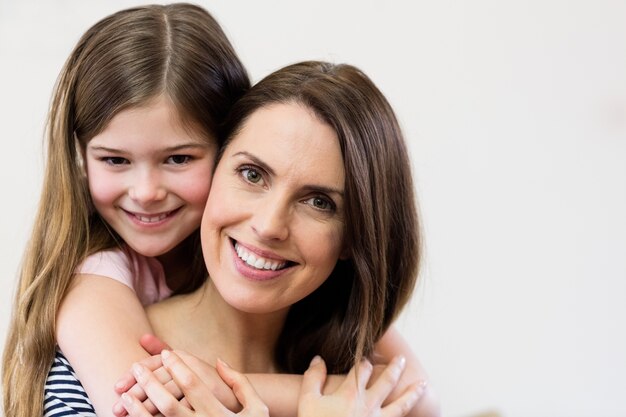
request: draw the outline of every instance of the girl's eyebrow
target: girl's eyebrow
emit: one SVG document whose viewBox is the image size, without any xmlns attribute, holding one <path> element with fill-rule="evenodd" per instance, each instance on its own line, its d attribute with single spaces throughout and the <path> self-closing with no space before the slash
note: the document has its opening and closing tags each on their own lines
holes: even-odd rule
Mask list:
<svg viewBox="0 0 626 417">
<path fill-rule="evenodd" d="M 336 194 L 343 198 L 344 194 L 343 190 L 331 187 L 313 184 L 308 184 L 301 187 L 305 190 L 312 192 L 317 192 L 327 194 Z M 275 173 L 269 165 L 260 159 L 256 156 L 246 151 L 241 151 L 232 155 L 235 157 L 239 156 L 243 156 L 251 160 L 255 164 L 264 170 L 270 175 L 275 175 Z"/>
<path fill-rule="evenodd" d="M 193 142 L 191 142 L 165 148 L 159 151 L 166 153 L 176 152 L 178 151 L 190 149 L 204 149 L 209 145 Z M 110 147 L 94 145 L 88 145 L 87 148 L 93 151 L 98 151 L 112 153 L 126 153 L 127 151 L 123 149 L 110 148 Z"/>
</svg>

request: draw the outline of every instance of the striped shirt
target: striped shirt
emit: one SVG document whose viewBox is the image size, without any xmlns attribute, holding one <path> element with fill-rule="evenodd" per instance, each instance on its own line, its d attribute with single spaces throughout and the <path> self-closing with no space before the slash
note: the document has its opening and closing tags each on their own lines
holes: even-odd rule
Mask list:
<svg viewBox="0 0 626 417">
<path fill-rule="evenodd" d="M 95 411 L 92 404 L 82 386 L 69 362 L 58 349 L 55 355 L 54 361 L 48 374 L 44 391 L 44 417 L 62 417 L 69 416 L 96 417 Z"/>
</svg>

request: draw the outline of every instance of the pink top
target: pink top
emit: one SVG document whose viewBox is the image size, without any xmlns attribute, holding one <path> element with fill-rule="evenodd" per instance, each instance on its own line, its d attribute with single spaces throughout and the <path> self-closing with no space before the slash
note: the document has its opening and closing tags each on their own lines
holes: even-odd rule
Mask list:
<svg viewBox="0 0 626 417">
<path fill-rule="evenodd" d="M 124 249 L 116 248 L 98 252 L 86 258 L 77 269 L 77 273 L 84 274 L 90 274 L 108 277 L 120 282 L 133 289 L 143 306 L 154 303 L 170 296 L 172 292 L 167 286 L 163 267 L 157 259 L 141 255 L 125 245 Z"/>
</svg>

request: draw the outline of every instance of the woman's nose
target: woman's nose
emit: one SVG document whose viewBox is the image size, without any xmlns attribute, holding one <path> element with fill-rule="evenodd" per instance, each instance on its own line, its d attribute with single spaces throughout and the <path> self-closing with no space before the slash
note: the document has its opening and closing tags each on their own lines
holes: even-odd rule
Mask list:
<svg viewBox="0 0 626 417">
<path fill-rule="evenodd" d="M 267 240 L 285 240 L 289 235 L 289 211 L 287 205 L 276 199 L 268 199 L 259 203 L 254 212 L 252 223 L 252 227 L 257 236 L 262 239 Z"/>
</svg>

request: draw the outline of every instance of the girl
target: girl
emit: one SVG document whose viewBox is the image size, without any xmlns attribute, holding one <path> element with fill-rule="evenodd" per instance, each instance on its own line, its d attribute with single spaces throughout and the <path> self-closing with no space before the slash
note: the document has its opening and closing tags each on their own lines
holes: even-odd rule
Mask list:
<svg viewBox="0 0 626 417">
<path fill-rule="evenodd" d="M 146 356 L 136 340 L 151 329 L 142 306 L 176 293 L 190 292 L 203 282 L 206 275 L 198 245 L 197 232 L 208 193 L 219 137 L 218 127 L 233 103 L 249 86 L 247 74 L 219 25 L 204 9 L 188 4 L 174 4 L 166 6 L 149 6 L 120 11 L 96 23 L 81 38 L 60 73 L 49 114 L 46 171 L 38 213 L 23 263 L 13 319 L 4 352 L 3 381 L 4 404 L 6 416 L 42 416 L 44 382 L 58 346 L 71 363 L 91 398 L 98 416 L 110 415 L 113 402 L 117 399 L 112 382 L 134 361 Z M 54 384 L 49 385 L 47 408 L 55 406 Z"/>
<path fill-rule="evenodd" d="M 420 252 L 418 220 L 414 201 L 410 167 L 402 134 L 393 112 L 383 95 L 364 74 L 352 66 L 306 62 L 283 68 L 257 83 L 234 107 L 226 123 L 227 142 L 219 157 L 202 223 L 201 236 L 204 257 L 210 277 L 201 288 L 190 294 L 175 297 L 148 307 L 148 316 L 156 332 L 165 342 L 190 354 L 212 364 L 222 357 L 235 368 L 247 373 L 304 372 L 315 355 L 322 353 L 330 372 L 344 373 L 363 358 L 374 358 L 377 343 L 409 298 L 416 280 Z M 132 369 L 140 386 L 165 415 L 202 415 L 206 388 L 184 367 L 172 365 L 169 351 L 163 361 L 175 382 L 183 381 L 182 391 L 196 413 L 185 411 L 176 398 L 145 366 L 137 365 Z M 134 417 L 146 414 L 135 387 L 122 400 Z M 439 415 L 436 405 L 428 392 L 410 415 Z M 298 396 L 282 387 L 277 396 Z M 326 389 L 334 390 L 335 380 Z"/>
</svg>

